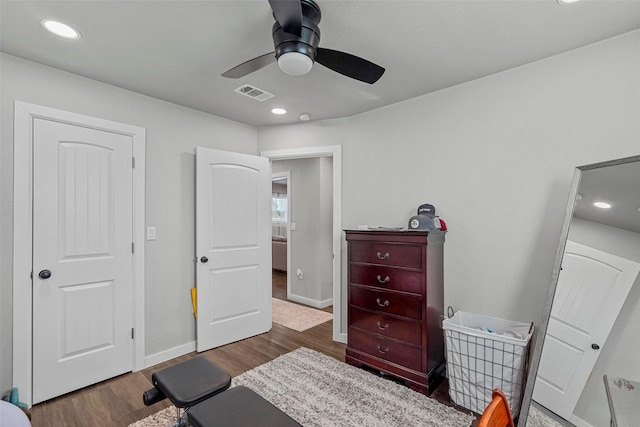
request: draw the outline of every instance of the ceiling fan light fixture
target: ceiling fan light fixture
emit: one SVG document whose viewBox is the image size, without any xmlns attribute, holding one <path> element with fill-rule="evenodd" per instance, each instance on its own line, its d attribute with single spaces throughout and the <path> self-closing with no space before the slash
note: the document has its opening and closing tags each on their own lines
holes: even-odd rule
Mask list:
<svg viewBox="0 0 640 427">
<path fill-rule="evenodd" d="M 302 53 L 296 52 L 287 52 L 278 57 L 278 65 L 281 70 L 287 74 L 295 76 L 298 76 L 306 74 L 312 69 L 313 63 L 312 59 L 308 56 Z"/>
</svg>

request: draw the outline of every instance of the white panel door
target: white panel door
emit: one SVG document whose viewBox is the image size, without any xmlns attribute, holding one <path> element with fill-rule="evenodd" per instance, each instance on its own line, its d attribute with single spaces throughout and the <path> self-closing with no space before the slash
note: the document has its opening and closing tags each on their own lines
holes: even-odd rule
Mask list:
<svg viewBox="0 0 640 427">
<path fill-rule="evenodd" d="M 547 332 L 532 399 L 566 419 L 570 418 L 603 346 L 628 294 L 640 271 L 640 264 L 571 241 L 567 241 Z"/>
<path fill-rule="evenodd" d="M 271 166 L 267 158 L 253 156 L 198 147 L 196 153 L 196 251 L 197 257 L 197 351 L 203 351 L 268 331 L 271 327 Z"/>
<path fill-rule="evenodd" d="M 37 403 L 132 370 L 133 366 L 133 274 L 132 137 L 43 119 L 34 119 L 33 162 L 33 403 Z"/>
</svg>

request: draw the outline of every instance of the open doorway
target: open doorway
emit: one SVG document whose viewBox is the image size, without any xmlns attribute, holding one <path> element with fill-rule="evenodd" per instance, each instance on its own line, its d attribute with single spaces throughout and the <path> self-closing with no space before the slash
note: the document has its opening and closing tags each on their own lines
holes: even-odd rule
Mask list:
<svg viewBox="0 0 640 427">
<path fill-rule="evenodd" d="M 342 260 L 341 185 L 342 180 L 341 173 L 341 146 L 327 146 L 325 147 L 317 147 L 261 152 L 262 156 L 270 158 L 273 162 L 281 160 L 306 159 L 312 159 L 325 158 L 325 165 L 330 164 L 331 168 L 325 168 L 325 173 L 331 175 L 330 191 L 324 192 L 326 198 L 330 198 L 330 220 L 327 245 L 327 250 L 330 268 L 330 285 L 331 291 L 328 305 L 333 305 L 333 340 L 346 343 L 346 332 L 342 321 L 346 316 L 346 308 L 343 303 L 346 299 L 341 286 L 342 278 L 341 264 Z M 294 276 L 298 277 L 298 267 L 291 265 L 291 255 L 292 251 L 312 252 L 316 250 L 312 241 L 301 247 L 293 250 L 291 245 L 287 246 L 288 273 L 287 275 L 288 289 L 293 288 L 290 284 Z M 295 219 L 296 202 L 292 200 L 288 206 L 289 222 L 288 234 L 289 242 L 291 242 L 291 230 L 299 231 L 298 224 Z M 293 188 L 300 184 L 291 177 L 289 178 L 287 192 L 291 193 Z M 307 216 L 302 213 L 301 218 L 306 221 Z M 305 274 L 305 268 L 301 268 L 303 279 Z"/>
<path fill-rule="evenodd" d="M 272 171 L 279 178 L 272 196 L 272 205 L 274 209 L 272 223 L 273 233 L 272 252 L 274 269 L 287 272 L 287 300 L 311 307 L 322 309 L 333 306 L 333 290 L 332 213 L 332 159 L 328 157 L 313 157 L 314 158 L 276 160 L 272 162 Z M 285 174 L 289 182 L 286 189 L 283 184 Z"/>
<path fill-rule="evenodd" d="M 286 159 L 272 161 L 272 192 L 271 196 L 272 216 L 272 288 L 273 322 L 286 327 L 302 332 L 331 321 L 333 317 L 333 292 L 332 211 L 332 157 L 323 156 L 298 159 Z"/>
</svg>

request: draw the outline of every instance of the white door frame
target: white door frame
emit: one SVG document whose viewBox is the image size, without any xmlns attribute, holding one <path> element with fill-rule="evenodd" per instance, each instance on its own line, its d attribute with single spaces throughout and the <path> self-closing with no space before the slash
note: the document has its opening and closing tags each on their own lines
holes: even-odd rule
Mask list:
<svg viewBox="0 0 640 427">
<path fill-rule="evenodd" d="M 341 332 L 342 320 L 342 271 L 341 267 L 342 263 L 342 211 L 341 207 L 342 195 L 342 147 L 338 145 L 332 146 L 313 147 L 267 151 L 262 151 L 259 155 L 275 160 L 285 160 L 320 157 L 333 157 L 333 163 L 333 250 L 333 340 L 339 342 L 346 343 L 347 339 L 346 332 Z M 288 247 L 287 261 L 289 264 L 290 258 L 289 249 Z"/>
<path fill-rule="evenodd" d="M 287 243 L 286 248 L 286 256 L 287 278 L 287 299 L 290 299 L 291 295 L 291 276 L 290 272 L 291 258 L 291 231 L 290 227 L 291 219 L 291 171 L 285 171 L 272 173 L 272 180 L 278 178 L 285 178 L 287 182 L 287 219 L 285 224 L 286 232 L 286 239 Z"/>
<path fill-rule="evenodd" d="M 145 243 L 144 236 L 145 214 L 145 158 L 146 130 L 143 128 L 23 102 L 17 100 L 14 105 L 14 175 L 13 244 L 13 387 L 19 387 L 22 401 L 31 407 L 32 401 L 32 278 L 32 195 L 33 175 L 32 162 L 33 120 L 38 118 L 131 136 L 133 141 L 133 155 L 135 159 L 135 167 L 133 171 L 133 221 L 134 259 L 133 274 L 135 298 L 134 305 L 134 319 L 135 335 L 133 368 L 136 371 L 144 368 L 145 343 L 144 318 L 145 266 Z"/>
</svg>

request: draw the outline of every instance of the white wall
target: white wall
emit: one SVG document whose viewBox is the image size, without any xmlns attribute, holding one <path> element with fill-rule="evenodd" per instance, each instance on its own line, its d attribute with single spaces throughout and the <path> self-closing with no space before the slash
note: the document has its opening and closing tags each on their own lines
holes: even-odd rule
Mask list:
<svg viewBox="0 0 640 427">
<path fill-rule="evenodd" d="M 631 290 L 622 308 L 605 344 L 601 346 L 600 354 L 590 377 L 574 410 L 574 415 L 594 426 L 604 426 L 609 424 L 610 415 L 603 380 L 604 374 L 614 377 L 621 377 L 640 382 L 640 365 L 637 358 L 640 353 L 640 340 L 638 340 L 638 325 L 640 325 L 640 277 L 638 277 Z M 569 239 L 596 249 L 640 263 L 640 234 L 627 231 L 599 224 L 573 217 L 569 234 Z"/>
<path fill-rule="evenodd" d="M 192 344 L 195 339 L 195 323 L 193 317 L 189 290 L 195 284 L 194 255 L 194 211 L 195 166 L 194 147 L 202 146 L 257 155 L 257 132 L 255 128 L 80 77 L 2 54 L 1 58 L 1 113 L 0 174 L 1 180 L 0 219 L 0 393 L 4 394 L 11 386 L 12 368 L 12 316 L 13 132 L 13 102 L 18 100 L 143 127 L 147 129 L 146 224 L 157 227 L 157 240 L 146 242 L 146 352 L 148 356 L 173 348 Z"/>
<path fill-rule="evenodd" d="M 288 171 L 292 174 L 288 185 L 291 201 L 289 208 L 290 222 L 296 223 L 296 230 L 291 232 L 291 239 L 292 257 L 288 272 L 291 278 L 291 299 L 316 306 L 324 306 L 332 297 L 332 177 L 331 160 L 320 157 L 299 159 L 272 161 L 272 173 Z M 297 269 L 302 269 L 303 278 L 299 279 L 296 274 Z M 327 197 L 327 187 L 330 193 Z"/>
<path fill-rule="evenodd" d="M 380 226 L 405 226 L 420 203 L 434 203 L 450 228 L 445 246 L 445 304 L 461 310 L 526 322 L 539 320 L 546 297 L 574 167 L 640 153 L 640 30 L 619 37 L 475 81 L 346 119 L 258 129 L 259 150 L 274 150 L 300 146 L 343 145 L 343 227 L 354 228 L 361 224 Z M 342 318 L 346 320 L 346 313 L 343 281 Z"/>
</svg>

